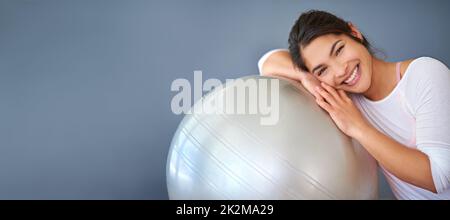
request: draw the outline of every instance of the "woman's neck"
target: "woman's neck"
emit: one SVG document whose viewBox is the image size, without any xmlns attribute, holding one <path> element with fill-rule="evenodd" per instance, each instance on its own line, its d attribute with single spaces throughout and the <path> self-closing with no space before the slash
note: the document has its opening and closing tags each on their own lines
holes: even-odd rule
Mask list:
<svg viewBox="0 0 450 220">
<path fill-rule="evenodd" d="M 371 84 L 368 90 L 363 93 L 365 97 L 373 101 L 377 101 L 382 99 L 389 95 L 395 87 L 397 83 L 396 80 L 396 63 L 385 62 L 374 57 L 372 59 L 372 69 Z"/>
</svg>

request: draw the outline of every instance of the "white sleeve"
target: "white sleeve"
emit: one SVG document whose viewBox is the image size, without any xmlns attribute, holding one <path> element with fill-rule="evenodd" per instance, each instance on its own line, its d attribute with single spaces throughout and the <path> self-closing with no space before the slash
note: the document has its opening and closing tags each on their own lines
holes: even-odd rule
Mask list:
<svg viewBox="0 0 450 220">
<path fill-rule="evenodd" d="M 262 75 L 263 75 L 262 72 L 262 67 L 264 63 L 270 55 L 271 55 L 276 52 L 281 51 L 289 51 L 286 49 L 275 49 L 271 50 L 265 53 L 259 60 L 257 65 L 258 65 L 259 74 Z"/>
<path fill-rule="evenodd" d="M 416 140 L 417 148 L 428 156 L 430 161 L 432 176 L 437 192 L 440 193 L 450 188 L 450 70 L 442 63 L 435 59 L 427 57 L 423 57 L 418 59 L 414 70 L 418 70 L 417 71 L 409 84 L 407 91 L 411 96 L 410 98 L 416 121 Z"/>
</svg>

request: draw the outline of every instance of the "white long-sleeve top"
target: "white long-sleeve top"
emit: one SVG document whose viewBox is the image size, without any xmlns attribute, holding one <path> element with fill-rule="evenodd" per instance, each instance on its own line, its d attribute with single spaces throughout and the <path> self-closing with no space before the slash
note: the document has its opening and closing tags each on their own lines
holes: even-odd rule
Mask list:
<svg viewBox="0 0 450 220">
<path fill-rule="evenodd" d="M 429 157 L 431 168 L 432 176 L 437 192 L 436 194 L 424 189 L 414 186 L 399 179 L 382 167 L 383 172 L 393 192 L 397 199 L 450 199 L 450 71 L 441 61 L 428 57 L 420 57 L 411 62 L 403 76 L 390 94 L 381 100 L 377 101 L 372 101 L 366 98 L 361 94 L 351 94 L 350 97 L 365 117 L 376 129 L 400 143 L 408 147 L 418 149 Z M 258 65 L 260 72 L 263 63 L 274 50 L 268 53 L 259 60 Z"/>
<path fill-rule="evenodd" d="M 401 199 L 450 199 L 450 71 L 441 61 L 428 57 L 420 57 L 411 62 L 403 76 L 391 93 L 380 101 L 372 101 L 359 94 L 351 94 L 352 100 L 372 125 L 387 136 L 408 147 L 418 149 L 429 157 L 434 184 L 438 193 L 436 194 L 402 181 L 383 168 L 383 172 L 396 198 Z"/>
</svg>

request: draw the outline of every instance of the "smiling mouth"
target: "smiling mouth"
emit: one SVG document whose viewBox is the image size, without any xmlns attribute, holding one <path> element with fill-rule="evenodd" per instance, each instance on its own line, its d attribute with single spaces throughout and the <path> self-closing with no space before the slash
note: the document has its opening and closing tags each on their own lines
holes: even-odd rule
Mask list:
<svg viewBox="0 0 450 220">
<path fill-rule="evenodd" d="M 349 85 L 347 86 L 352 86 L 356 84 L 360 78 L 361 74 L 360 68 L 359 64 L 357 64 L 352 72 L 352 74 L 341 84 Z"/>
</svg>

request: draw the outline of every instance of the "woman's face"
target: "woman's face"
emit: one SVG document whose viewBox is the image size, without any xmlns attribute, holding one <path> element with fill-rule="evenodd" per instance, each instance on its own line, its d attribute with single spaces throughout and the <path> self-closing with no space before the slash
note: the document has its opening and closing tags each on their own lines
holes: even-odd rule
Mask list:
<svg viewBox="0 0 450 220">
<path fill-rule="evenodd" d="M 312 74 L 321 81 L 337 89 L 341 89 L 353 93 L 363 93 L 370 87 L 372 74 L 372 57 L 368 50 L 360 43 L 344 34 L 339 35 L 331 34 L 327 34 L 319 37 L 315 39 L 306 46 L 302 48 L 302 54 L 306 65 L 311 74 Z"/>
</svg>

